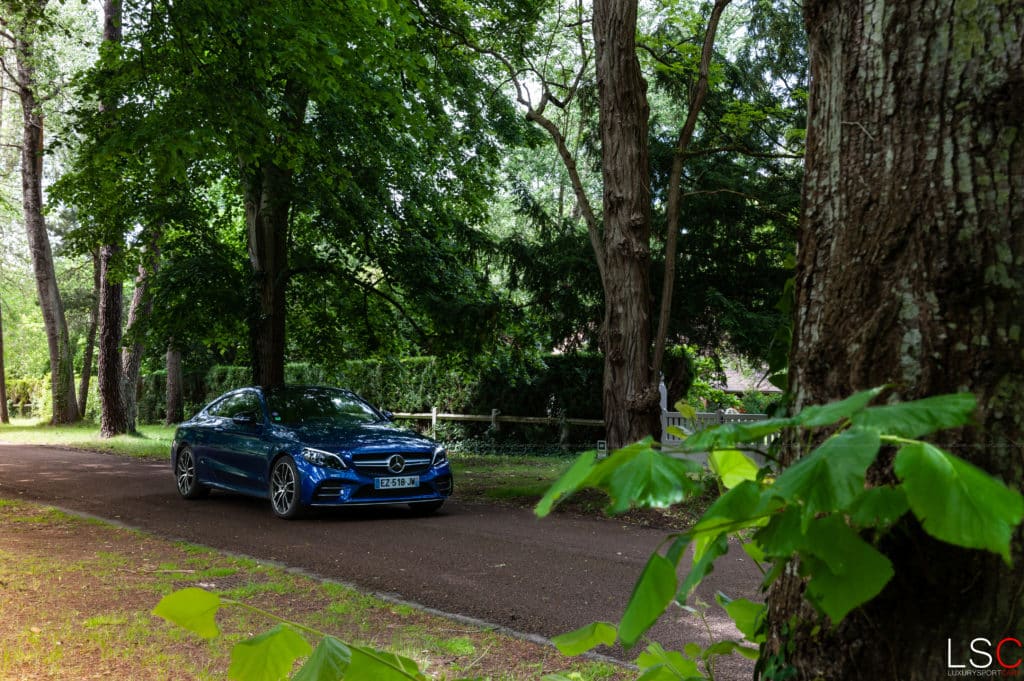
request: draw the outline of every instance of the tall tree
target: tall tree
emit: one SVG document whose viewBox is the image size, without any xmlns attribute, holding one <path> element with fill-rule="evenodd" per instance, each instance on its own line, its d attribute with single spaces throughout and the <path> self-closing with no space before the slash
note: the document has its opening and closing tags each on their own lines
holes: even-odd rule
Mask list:
<svg viewBox="0 0 1024 681">
<path fill-rule="evenodd" d="M 105 231 L 108 238 L 99 246 L 100 276 L 98 375 L 97 379 L 101 406 L 100 431 L 102 437 L 112 437 L 134 430 L 134 421 L 127 412 L 124 385 L 124 369 L 121 344 L 122 338 L 123 281 L 120 269 L 123 249 L 121 225 L 110 225 Z M 104 0 L 103 45 L 108 52 L 116 49 L 122 40 L 122 8 L 120 0 Z M 105 112 L 116 108 L 118 102 L 101 99 L 100 110 Z"/>
<path fill-rule="evenodd" d="M 651 318 L 650 260 L 651 194 L 649 181 L 647 85 L 640 70 L 635 38 L 637 30 L 637 0 L 594 0 L 593 32 L 599 110 L 603 188 L 603 243 L 594 242 L 605 292 L 605 313 L 602 331 L 602 347 L 605 357 L 603 395 L 606 435 L 611 446 L 617 447 L 652 433 L 660 434 L 659 395 L 650 360 Z"/>
<path fill-rule="evenodd" d="M 1024 144 L 1020 133 L 1024 94 L 1024 3 L 967 3 L 950 0 L 849 1 L 806 0 L 804 10 L 810 45 L 812 81 L 791 377 L 795 406 L 829 402 L 857 390 L 888 383 L 903 400 L 966 390 L 977 394 L 976 424 L 950 435 L 940 444 L 1019 490 L 1023 484 L 1024 374 L 1020 342 L 1024 303 Z M 773 679 L 935 679 L 957 666 L 983 665 L 998 640 L 1024 631 L 1024 539 L 1019 528 L 1014 536 L 1012 566 L 991 553 L 953 548 L 929 537 L 915 520 L 905 518 L 879 547 L 892 562 L 896 575 L 880 595 L 833 627 L 807 603 L 797 569 L 787 569 L 769 593 L 767 657 Z M 893 480 L 892 457 L 883 457 L 869 472 L 869 483 Z M 1012 637 L 998 664 L 989 656 L 989 668 L 1020 664 L 1019 646 Z"/>
<path fill-rule="evenodd" d="M 69 423 L 79 420 L 79 414 L 75 392 L 73 357 L 64 308 L 55 274 L 52 251 L 43 210 L 42 186 L 43 182 L 44 127 L 43 100 L 37 75 L 36 53 L 37 43 L 50 23 L 46 0 L 37 0 L 27 3 L 4 3 L 4 16 L 0 17 L 1 35 L 13 45 L 14 65 L 3 56 L 2 66 L 12 79 L 21 101 L 23 130 L 21 150 L 22 196 L 24 218 L 35 275 L 38 296 L 46 333 L 50 360 L 53 423 Z"/>
<path fill-rule="evenodd" d="M 683 169 L 691 160 L 688 147 L 700 127 L 715 127 L 718 121 L 699 123 L 707 99 L 718 28 L 729 0 L 700 4 L 700 11 L 687 7 L 698 19 L 691 35 L 641 47 L 636 41 L 638 3 L 633 0 L 594 2 L 591 38 L 583 32 L 588 20 L 583 3 L 557 7 L 551 27 L 521 64 L 507 57 L 503 60 L 526 116 L 550 134 L 570 180 L 580 215 L 585 222 L 604 296 L 604 314 L 599 341 L 605 357 L 604 418 L 609 446 L 619 446 L 660 432 L 658 383 L 666 339 L 682 330 L 670 328 L 675 282 L 676 240 L 680 232 L 692 226 L 682 222 Z M 670 172 L 656 175 L 665 185 L 652 186 L 649 123 L 651 98 L 638 56 L 638 49 L 651 53 L 658 68 L 676 75 L 674 95 L 682 89 L 685 112 L 672 135 Z M 573 149 L 571 133 L 563 121 L 567 108 L 581 104 L 582 110 L 597 109 L 601 203 L 592 200 L 580 149 Z M 651 284 L 656 240 L 652 240 L 652 209 L 656 207 L 667 223 L 661 313 L 657 314 Z M 702 45 L 695 59 L 688 45 L 694 41 Z M 588 79 L 596 77 L 596 96 Z M 696 71 L 695 79 L 679 77 Z M 690 267 L 706 266 L 688 261 Z"/>
</svg>

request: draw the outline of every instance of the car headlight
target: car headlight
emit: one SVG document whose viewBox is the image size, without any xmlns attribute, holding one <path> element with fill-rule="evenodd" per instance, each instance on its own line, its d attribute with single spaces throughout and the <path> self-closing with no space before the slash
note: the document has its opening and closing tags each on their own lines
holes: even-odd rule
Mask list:
<svg viewBox="0 0 1024 681">
<path fill-rule="evenodd" d="M 431 464 L 433 466 L 439 466 L 447 463 L 448 459 L 446 449 L 440 445 L 435 448 Z"/>
<path fill-rule="evenodd" d="M 342 458 L 336 454 L 322 450 L 307 447 L 302 450 L 302 456 L 305 461 L 318 466 L 345 470 L 347 466 Z"/>
</svg>

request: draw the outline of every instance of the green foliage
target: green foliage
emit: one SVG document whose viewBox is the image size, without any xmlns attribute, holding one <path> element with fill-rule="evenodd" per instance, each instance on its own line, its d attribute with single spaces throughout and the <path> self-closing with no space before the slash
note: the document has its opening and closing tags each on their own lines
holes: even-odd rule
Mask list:
<svg viewBox="0 0 1024 681">
<path fill-rule="evenodd" d="M 288 677 L 296 662 L 305 658 L 301 667 L 292 678 L 296 681 L 367 681 L 374 680 L 393 681 L 422 680 L 426 679 L 413 660 L 364 647 L 349 645 L 331 636 L 237 601 L 221 597 L 199 588 L 186 588 L 163 597 L 152 613 L 205 638 L 216 638 L 220 633 L 215 621 L 216 612 L 225 607 L 239 607 L 278 621 L 274 628 L 241 641 L 232 648 L 228 678 L 234 681 L 279 681 Z M 314 650 L 305 636 L 314 636 L 319 642 Z"/>
<path fill-rule="evenodd" d="M 835 403 L 808 407 L 794 416 L 755 423 L 714 426 L 685 440 L 676 452 L 657 451 L 650 441 L 636 443 L 597 463 L 592 452 L 582 455 L 537 506 L 536 513 L 544 517 L 559 500 L 584 487 L 596 487 L 614 495 L 613 511 L 632 505 L 655 506 L 673 502 L 692 487 L 691 471 L 667 464 L 706 450 L 711 468 L 727 490 L 688 531 L 675 537 L 666 553 L 655 552 L 640 577 L 614 637 L 627 647 L 634 645 L 674 600 L 682 605 L 728 548 L 729 537 L 738 537 L 754 560 L 770 563 L 763 586 L 767 588 L 790 565 L 795 564 L 806 581 L 805 598 L 835 627 L 851 612 L 873 599 L 894 579 L 894 565 L 878 546 L 894 527 L 916 522 L 930 536 L 952 545 L 997 553 L 1009 563 L 1012 537 L 1024 517 L 1024 497 L 990 475 L 932 443 L 915 439 L 970 423 L 977 402 L 971 394 L 944 395 L 908 402 L 870 407 L 886 388 L 863 391 Z M 691 644 L 679 653 L 652 647 L 638 658 L 642 679 L 685 679 L 701 675 L 697 661 L 708 671 L 713 656 L 735 652 L 751 657 L 757 651 L 739 641 L 721 641 L 705 648 Z M 760 469 L 738 447 L 747 441 L 787 430 L 819 445 L 775 478 L 769 469 Z M 763 644 L 764 605 L 720 595 L 718 600 L 749 644 Z M 609 643 L 612 625 L 601 624 L 573 633 L 566 648 L 575 652 Z M 866 472 L 890 446 L 898 448 L 892 465 L 895 476 L 891 481 L 868 485 Z M 686 547 L 694 546 L 694 562 L 680 585 L 675 578 Z M 646 465 L 634 466 L 641 452 Z"/>
<path fill-rule="evenodd" d="M 395 412 L 427 412 L 432 407 L 451 413 L 487 413 L 496 408 L 503 414 L 526 416 L 567 416 L 577 418 L 601 418 L 600 389 L 604 359 L 596 355 L 548 355 L 529 365 L 514 364 L 468 365 L 434 357 L 417 357 L 398 360 L 355 360 L 336 363 L 325 368 L 306 363 L 290 363 L 285 366 L 286 381 L 298 384 L 327 384 L 347 387 L 359 393 L 372 403 Z M 251 372 L 248 367 L 215 365 L 203 374 L 186 374 L 184 378 L 185 403 L 195 410 L 224 392 L 251 384 Z M 166 377 L 162 370 L 143 375 L 139 412 L 140 420 L 147 422 L 162 421 L 165 413 Z M 558 426 L 535 426 L 533 430 L 504 428 L 500 436 L 506 440 L 558 439 Z M 466 428 L 456 434 L 461 437 L 483 434 Z"/>
</svg>

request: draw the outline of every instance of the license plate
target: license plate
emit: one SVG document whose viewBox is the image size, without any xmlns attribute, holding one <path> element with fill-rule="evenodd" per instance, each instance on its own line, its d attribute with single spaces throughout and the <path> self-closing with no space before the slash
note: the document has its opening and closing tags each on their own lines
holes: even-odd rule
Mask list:
<svg viewBox="0 0 1024 681">
<path fill-rule="evenodd" d="M 380 490 L 387 489 L 414 488 L 419 486 L 419 476 L 397 476 L 395 477 L 384 477 L 376 478 L 374 483 L 375 489 Z"/>
</svg>

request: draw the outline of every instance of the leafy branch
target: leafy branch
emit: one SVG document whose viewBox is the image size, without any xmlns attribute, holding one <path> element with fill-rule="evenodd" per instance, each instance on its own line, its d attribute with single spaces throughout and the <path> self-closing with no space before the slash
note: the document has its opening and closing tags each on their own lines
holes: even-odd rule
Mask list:
<svg viewBox="0 0 1024 681">
<path fill-rule="evenodd" d="M 725 490 L 689 531 L 672 536 L 647 562 L 619 624 L 595 623 L 554 639 L 563 654 L 576 654 L 618 641 L 628 648 L 634 646 L 672 604 L 690 609 L 687 600 L 729 545 L 729 536 L 746 539 L 743 549 L 758 563 L 766 563 L 764 589 L 789 569 L 805 580 L 805 598 L 836 627 L 848 614 L 876 597 L 896 575 L 892 561 L 876 547 L 891 528 L 912 516 L 928 535 L 951 545 L 996 553 L 1010 564 L 1012 535 L 1024 516 L 1024 498 L 991 475 L 922 438 L 941 430 L 969 425 L 976 406 L 975 396 L 965 393 L 937 396 L 911 402 L 869 406 L 886 388 L 881 386 L 826 405 L 809 406 L 793 417 L 719 425 L 689 436 L 676 428 L 673 434 L 686 438 L 677 450 L 664 450 L 649 438 L 597 462 L 593 452 L 584 453 L 539 502 L 535 513 L 545 517 L 557 502 L 585 486 L 601 489 L 610 496 L 610 511 L 619 512 L 633 506 L 666 507 L 693 491 L 694 454 L 707 452 L 709 466 Z M 721 596 L 717 599 L 743 633 L 743 641 L 720 641 L 705 649 L 691 643 L 683 652 L 665 651 L 654 643 L 637 660 L 643 679 L 703 679 L 696 662 L 712 673 L 712 655 L 735 652 L 756 658 L 758 652 L 748 644 L 763 645 L 765 605 Z M 812 451 L 779 474 L 752 461 L 742 450 L 746 443 L 774 436 L 795 441 L 803 434 L 813 443 L 815 434 L 827 436 Z M 882 452 L 894 450 L 889 483 L 868 485 L 867 472 Z M 695 554 L 687 576 L 680 583 L 676 575 L 686 549 L 692 546 Z"/>
<path fill-rule="evenodd" d="M 218 612 L 225 607 L 241 608 L 278 622 L 273 629 L 237 643 L 232 649 L 228 678 L 241 681 L 278 681 L 287 677 L 298 659 L 306 658 L 301 667 L 291 678 L 295 681 L 336 681 L 340 679 L 379 679 L 383 681 L 426 681 L 415 662 L 404 657 L 346 643 L 321 631 L 281 617 L 271 612 L 194 587 L 176 591 L 162 598 L 152 613 L 207 639 L 213 639 L 221 634 L 215 618 Z M 303 634 L 320 640 L 314 649 Z"/>
</svg>

